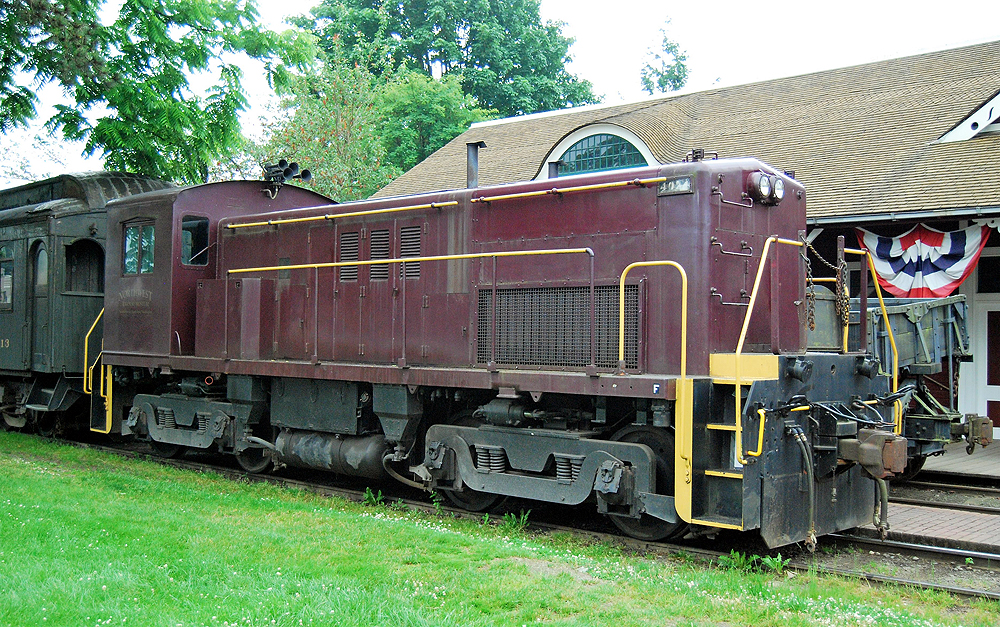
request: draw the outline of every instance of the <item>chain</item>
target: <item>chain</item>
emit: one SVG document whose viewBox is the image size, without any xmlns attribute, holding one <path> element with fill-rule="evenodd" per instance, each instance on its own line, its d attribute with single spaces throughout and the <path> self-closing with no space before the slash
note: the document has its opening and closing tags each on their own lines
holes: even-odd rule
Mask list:
<svg viewBox="0 0 1000 627">
<path fill-rule="evenodd" d="M 836 276 L 836 288 L 837 292 L 836 299 L 836 313 L 840 318 L 843 329 L 849 325 L 850 313 L 850 302 L 848 290 L 846 285 L 844 285 L 844 281 L 847 276 L 848 269 L 846 261 L 842 261 L 841 266 Z"/>
<path fill-rule="evenodd" d="M 800 250 L 800 255 L 804 262 L 806 270 L 806 316 L 808 328 L 811 332 L 815 330 L 815 305 L 816 297 L 811 264 L 806 248 L 802 247 Z M 805 246 L 811 247 L 803 235 L 801 239 Z"/>
<path fill-rule="evenodd" d="M 825 260 L 812 245 L 810 242 L 803 240 L 810 251 L 826 266 L 830 269 L 836 272 L 838 269 L 835 265 Z"/>
<path fill-rule="evenodd" d="M 822 257 L 812 245 L 803 238 L 806 247 L 828 268 L 836 273 L 836 294 L 835 309 L 843 327 L 847 327 L 850 319 L 850 301 L 848 292 L 844 284 L 848 271 L 847 260 L 842 260 L 839 268 Z M 811 299 L 811 303 L 807 308 L 807 317 L 811 330 L 815 329 L 814 313 L 815 305 L 815 294 L 811 271 L 811 264 L 807 254 L 804 250 L 802 254 L 806 261 L 807 275 L 807 302 Z"/>
</svg>

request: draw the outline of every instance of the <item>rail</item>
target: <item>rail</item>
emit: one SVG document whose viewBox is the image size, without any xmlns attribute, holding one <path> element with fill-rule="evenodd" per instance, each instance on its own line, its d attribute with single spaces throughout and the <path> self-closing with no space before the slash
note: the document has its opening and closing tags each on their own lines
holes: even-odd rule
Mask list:
<svg viewBox="0 0 1000 627">
<path fill-rule="evenodd" d="M 671 260 L 635 262 L 625 267 L 619 280 L 619 302 L 618 369 L 620 373 L 624 373 L 625 330 L 625 280 L 631 270 L 641 267 L 670 266 L 679 271 L 681 278 L 681 324 L 680 347 L 680 374 L 676 384 L 675 399 L 675 431 L 680 433 L 681 440 L 678 444 L 678 455 L 684 460 L 685 470 L 685 483 L 691 483 L 692 462 L 690 450 L 691 442 L 684 440 L 685 433 L 690 441 L 692 428 L 693 394 L 692 382 L 686 377 L 687 343 L 687 319 L 688 281 L 686 272 L 680 264 Z"/>
<path fill-rule="evenodd" d="M 445 202 L 414 205 L 332 214 L 326 214 L 319 216 L 311 216 L 299 218 L 289 218 L 225 225 L 229 229 L 234 229 L 297 223 L 331 220 L 355 217 L 361 217 L 426 209 L 437 209 L 459 205 L 457 201 L 445 201 Z M 310 207 L 310 209 L 321 209 L 337 205 L 325 205 L 317 207 Z"/>
<path fill-rule="evenodd" d="M 491 364 L 495 363 L 496 343 L 497 282 L 496 263 L 497 258 L 575 254 L 587 254 L 590 259 L 590 348 L 591 366 L 595 363 L 596 340 L 595 335 L 595 298 L 594 251 L 590 248 L 566 248 L 562 249 L 536 249 L 524 251 L 498 251 L 385 259 L 349 261 L 254 267 L 227 270 L 229 275 L 263 272 L 272 272 L 303 269 L 315 269 L 314 283 L 315 287 L 314 293 L 318 295 L 319 281 L 318 270 L 328 268 L 404 264 L 426 262 L 467 260 L 493 258 L 491 341 Z M 406 317 L 405 313 L 406 291 L 406 281 L 404 278 L 401 291 L 404 307 L 401 322 L 402 337 L 400 366 L 406 366 Z M 313 361 L 318 362 L 318 323 L 314 324 Z M 314 319 L 318 320 L 318 297 L 314 297 Z M 227 324 L 225 345 L 228 346 L 228 326 Z"/>
<path fill-rule="evenodd" d="M 527 198 L 549 195 L 558 195 L 576 192 L 618 188 L 630 186 L 643 187 L 652 184 L 666 181 L 668 177 L 657 177 L 646 179 L 636 179 L 625 181 L 558 188 L 491 196 L 472 197 L 471 202 L 476 203 L 487 203 L 496 201 Z"/>
<path fill-rule="evenodd" d="M 83 380 L 84 393 L 90 395 L 93 393 L 93 376 L 92 372 L 97 363 L 100 358 L 102 353 L 100 352 L 92 365 L 89 360 L 89 344 L 90 338 L 96 328 L 104 313 L 103 307 L 85 336 L 84 345 L 84 382 Z"/>
</svg>

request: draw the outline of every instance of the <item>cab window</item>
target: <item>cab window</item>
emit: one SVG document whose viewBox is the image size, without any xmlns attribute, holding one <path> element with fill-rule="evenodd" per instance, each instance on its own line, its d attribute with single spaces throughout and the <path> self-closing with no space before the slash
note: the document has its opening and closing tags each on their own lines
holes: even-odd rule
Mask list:
<svg viewBox="0 0 1000 627">
<path fill-rule="evenodd" d="M 125 227 L 124 238 L 124 274 L 141 274 L 152 273 L 154 266 L 154 252 L 155 232 L 153 223 L 130 224 Z"/>
<path fill-rule="evenodd" d="M 209 237 L 209 222 L 207 218 L 194 216 L 183 216 L 182 221 L 182 243 L 181 260 L 184 265 L 203 266 L 208 265 Z"/>
<path fill-rule="evenodd" d="M 0 310 L 12 310 L 13 306 L 12 298 L 13 276 L 14 259 L 13 248 L 9 246 L 2 246 L 0 249 Z"/>
</svg>

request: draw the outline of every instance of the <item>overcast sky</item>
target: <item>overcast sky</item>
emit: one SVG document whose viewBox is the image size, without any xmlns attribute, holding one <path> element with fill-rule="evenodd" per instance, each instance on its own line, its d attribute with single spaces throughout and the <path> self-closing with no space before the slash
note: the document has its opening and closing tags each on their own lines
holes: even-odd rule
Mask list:
<svg viewBox="0 0 1000 627">
<path fill-rule="evenodd" d="M 659 45 L 661 27 L 688 54 L 689 80 L 686 92 L 789 76 L 994 40 L 998 38 L 996 5 L 986 1 L 955 0 L 921 7 L 916 3 L 847 0 L 823 3 L 798 0 L 771 0 L 765 3 L 723 0 L 675 3 L 649 0 L 617 0 L 611 3 L 582 0 L 541 0 L 542 19 L 564 21 L 563 33 L 577 40 L 570 50 L 573 60 L 569 71 L 592 82 L 595 90 L 609 104 L 649 97 L 640 88 L 639 73 L 649 50 Z M 54 174 L 64 171 L 101 168 L 100 160 L 83 161 L 78 155 L 80 146 L 68 146 L 60 150 L 61 164 L 36 155 L 31 159 L 39 173 Z M 280 30 L 284 16 L 306 13 L 315 0 L 257 0 L 264 24 Z M 19 138 L 0 138 L 0 149 L 23 155 L 22 143 L 31 141 L 30 133 Z M 266 84 L 248 75 L 246 85 L 249 90 L 266 92 Z M 260 113 L 251 110 L 244 119 L 252 123 Z M 251 94 L 250 102 L 261 102 L 261 96 Z M 0 185 L 12 184 L 0 174 Z"/>
</svg>

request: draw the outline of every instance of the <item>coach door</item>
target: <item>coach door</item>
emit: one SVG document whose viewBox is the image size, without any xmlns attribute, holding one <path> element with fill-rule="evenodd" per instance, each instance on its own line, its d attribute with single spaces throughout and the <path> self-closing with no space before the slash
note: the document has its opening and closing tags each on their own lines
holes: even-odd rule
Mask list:
<svg viewBox="0 0 1000 627">
<path fill-rule="evenodd" d="M 32 309 L 30 318 L 32 322 L 32 369 L 38 371 L 44 371 L 48 369 L 48 356 L 50 352 L 50 318 L 48 288 L 49 280 L 49 260 L 47 250 L 41 242 L 34 247 L 32 256 L 31 297 L 30 301 Z"/>
</svg>

